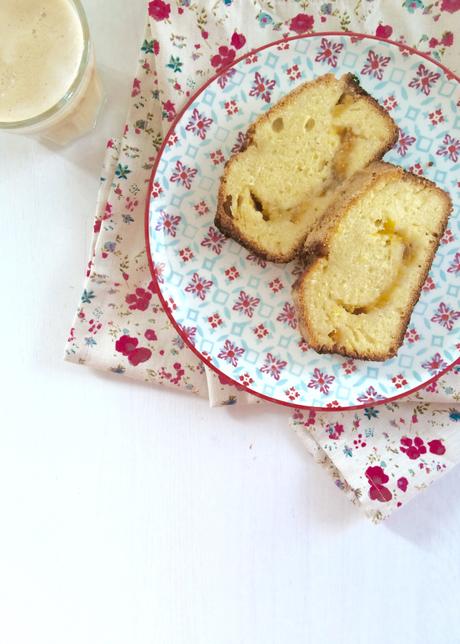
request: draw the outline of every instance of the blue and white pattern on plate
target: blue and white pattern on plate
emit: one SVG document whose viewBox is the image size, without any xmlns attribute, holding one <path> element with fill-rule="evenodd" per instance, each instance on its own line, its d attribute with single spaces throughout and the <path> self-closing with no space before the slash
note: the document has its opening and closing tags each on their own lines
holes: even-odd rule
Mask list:
<svg viewBox="0 0 460 644">
<path fill-rule="evenodd" d="M 422 57 L 387 42 L 343 35 L 316 35 L 275 44 L 247 56 L 205 88 L 186 109 L 166 143 L 154 177 L 149 214 L 149 242 L 162 295 L 188 342 L 226 376 L 257 393 L 285 403 L 323 408 L 358 406 L 404 394 L 429 380 L 459 358 L 460 338 L 459 166 L 460 148 L 459 83 L 441 68 Z M 340 75 L 349 71 L 357 75 L 363 87 L 385 106 L 400 127 L 399 143 L 384 158 L 433 180 L 453 197 L 454 210 L 409 326 L 404 343 L 395 358 L 383 363 L 352 360 L 334 355 L 320 355 L 308 348 L 299 335 L 290 290 L 299 268 L 293 264 L 277 265 L 258 259 L 233 240 L 226 239 L 213 225 L 216 197 L 224 161 L 241 146 L 247 126 L 297 85 L 329 71 Z"/>
</svg>

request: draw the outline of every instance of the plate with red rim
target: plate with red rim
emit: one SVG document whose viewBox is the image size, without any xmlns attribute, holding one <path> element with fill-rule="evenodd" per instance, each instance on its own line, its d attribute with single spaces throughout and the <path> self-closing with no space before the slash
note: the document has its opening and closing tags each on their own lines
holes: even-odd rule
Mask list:
<svg viewBox="0 0 460 644">
<path fill-rule="evenodd" d="M 151 176 L 145 219 L 146 242 L 152 274 L 160 298 L 173 325 L 189 348 L 224 379 L 258 396 L 285 405 L 325 410 L 360 408 L 401 398 L 429 384 L 460 362 L 460 116 L 460 78 L 435 61 L 404 45 L 362 34 L 326 32 L 283 39 L 252 51 L 209 80 L 188 102 L 176 118 L 158 154 Z M 242 146 L 246 129 L 259 115 L 300 84 L 328 72 L 339 75 L 352 72 L 364 88 L 388 110 L 400 128 L 398 143 L 383 158 L 432 180 L 451 195 L 454 208 L 431 269 L 414 310 L 403 343 L 396 356 L 385 362 L 363 361 L 314 352 L 300 336 L 290 290 L 301 268 L 299 264 L 275 264 L 262 260 L 219 232 L 214 223 L 218 187 L 225 161 Z"/>
</svg>

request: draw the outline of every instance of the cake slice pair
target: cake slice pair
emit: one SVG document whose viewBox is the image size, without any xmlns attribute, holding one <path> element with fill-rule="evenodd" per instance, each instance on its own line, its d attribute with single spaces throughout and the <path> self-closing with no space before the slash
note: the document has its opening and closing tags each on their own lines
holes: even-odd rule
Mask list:
<svg viewBox="0 0 460 644">
<path fill-rule="evenodd" d="M 363 91 L 349 73 L 341 78 L 328 74 L 303 85 L 288 95 L 252 125 L 246 135 L 245 149 L 230 159 L 221 181 L 215 225 L 261 257 L 278 262 L 288 262 L 300 255 L 305 258 L 306 268 L 294 286 L 293 294 L 302 335 L 314 350 L 379 361 L 393 357 L 402 342 L 407 325 L 452 209 L 449 196 L 430 182 L 379 160 L 396 142 L 398 129 L 391 118 L 372 97 Z"/>
</svg>

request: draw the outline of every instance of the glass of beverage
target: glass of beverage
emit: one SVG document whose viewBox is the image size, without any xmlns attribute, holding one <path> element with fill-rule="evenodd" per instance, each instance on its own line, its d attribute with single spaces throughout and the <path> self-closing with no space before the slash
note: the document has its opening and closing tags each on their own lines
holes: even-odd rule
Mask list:
<svg viewBox="0 0 460 644">
<path fill-rule="evenodd" d="M 87 20 L 80 0 L 0 0 L 0 131 L 33 135 L 49 140 L 59 145 L 64 145 L 93 129 L 104 98 L 103 92 L 96 70 Z"/>
</svg>

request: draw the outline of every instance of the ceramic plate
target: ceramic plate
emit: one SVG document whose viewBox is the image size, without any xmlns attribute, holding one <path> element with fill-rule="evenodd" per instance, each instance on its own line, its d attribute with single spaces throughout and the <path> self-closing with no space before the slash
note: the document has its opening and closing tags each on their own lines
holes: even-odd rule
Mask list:
<svg viewBox="0 0 460 644">
<path fill-rule="evenodd" d="M 459 81 L 452 73 L 415 51 L 387 41 L 361 35 L 328 33 L 301 37 L 275 42 L 244 57 L 201 89 L 179 115 L 163 145 L 152 176 L 146 220 L 147 243 L 162 302 L 183 339 L 208 364 L 225 377 L 256 394 L 284 404 L 317 408 L 360 407 L 405 395 L 425 385 L 452 366 L 460 354 L 460 318 L 459 185 L 460 150 Z M 327 72 L 356 74 L 362 86 L 386 108 L 400 127 L 399 142 L 384 158 L 433 180 L 453 197 L 454 210 L 407 330 L 405 340 L 396 357 L 382 363 L 353 360 L 335 355 L 320 355 L 309 348 L 299 335 L 290 290 L 300 268 L 294 264 L 278 265 L 261 260 L 232 240 L 225 238 L 214 226 L 217 191 L 225 160 L 241 147 L 246 129 L 252 121 L 298 85 Z"/>
</svg>

